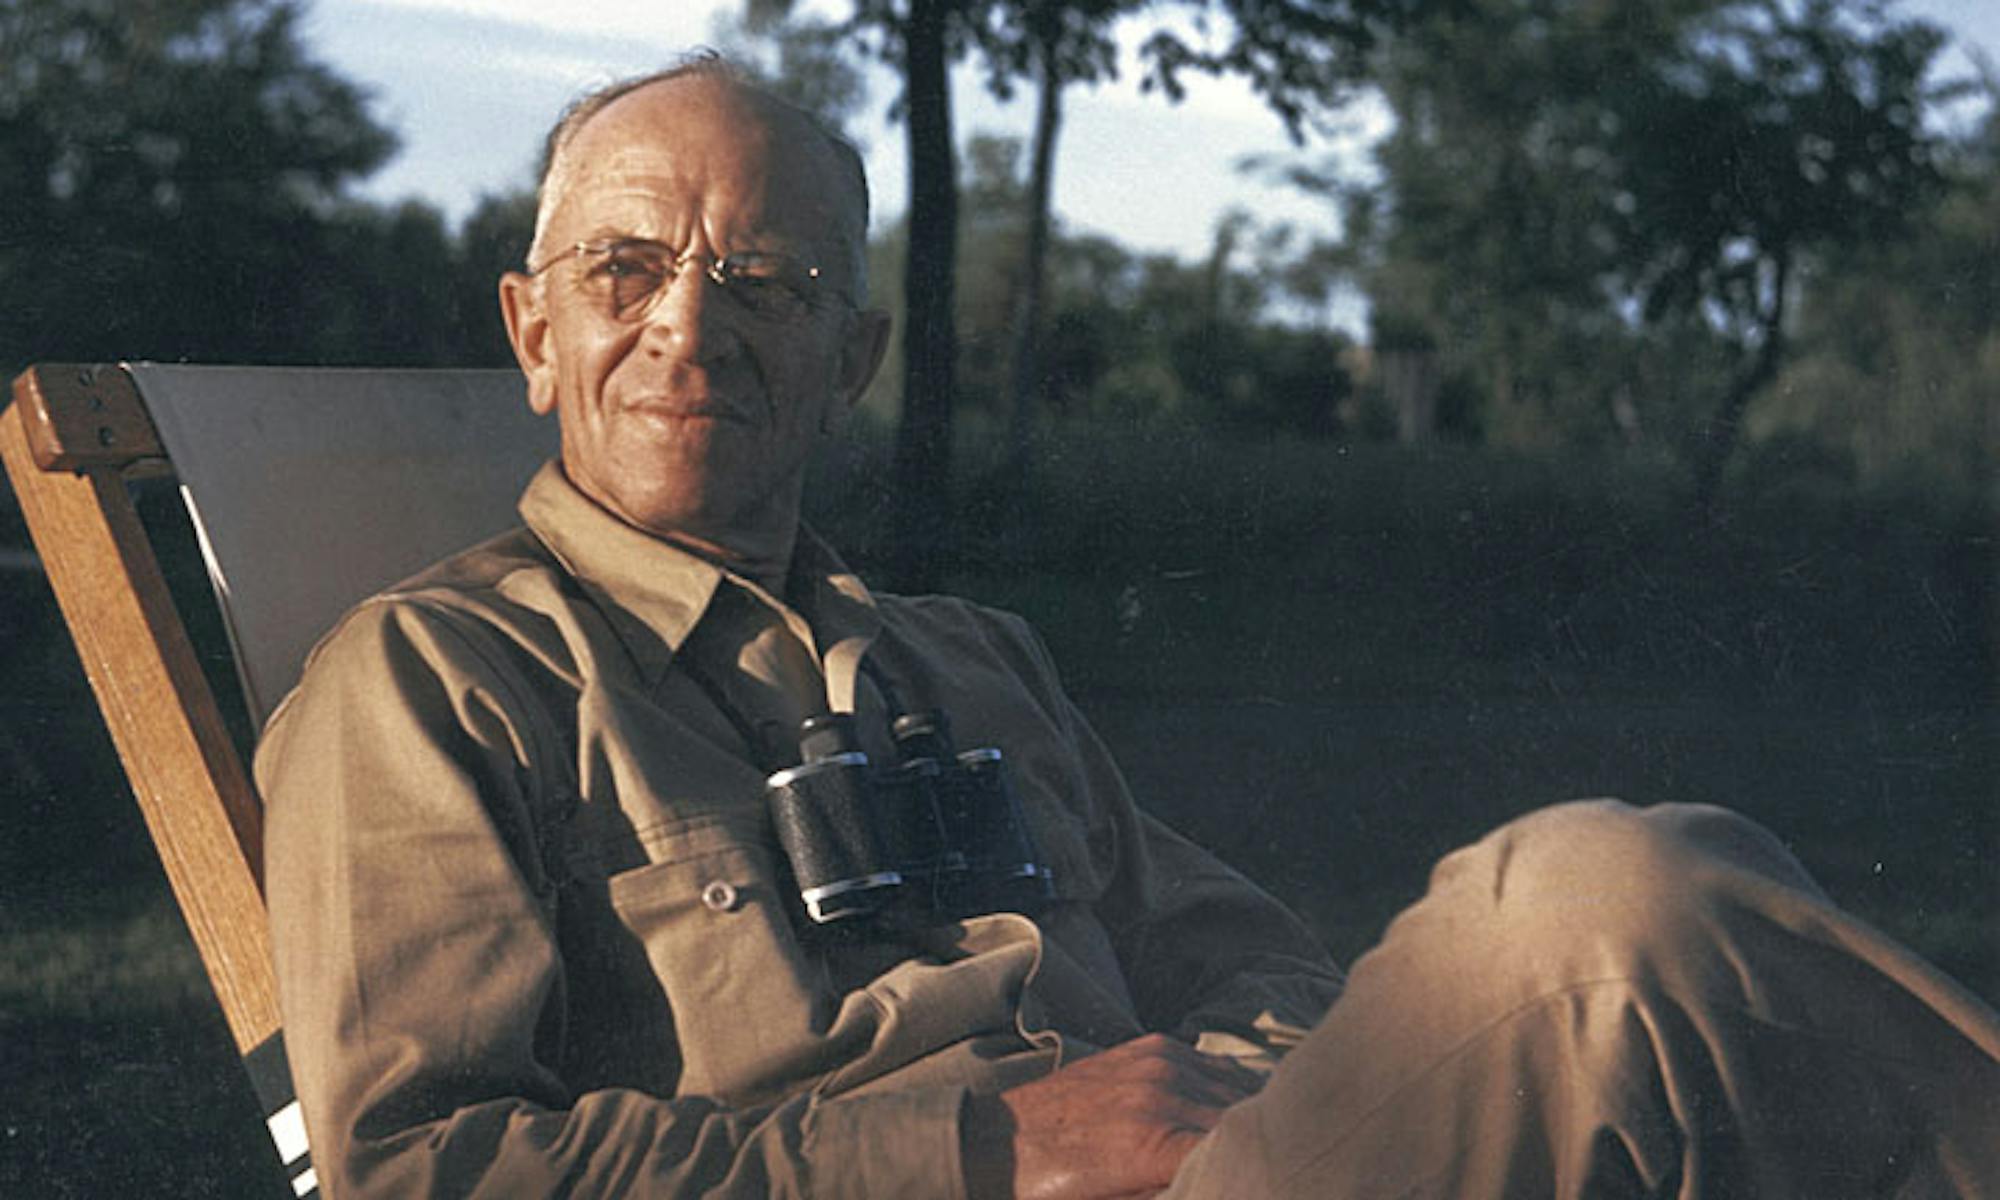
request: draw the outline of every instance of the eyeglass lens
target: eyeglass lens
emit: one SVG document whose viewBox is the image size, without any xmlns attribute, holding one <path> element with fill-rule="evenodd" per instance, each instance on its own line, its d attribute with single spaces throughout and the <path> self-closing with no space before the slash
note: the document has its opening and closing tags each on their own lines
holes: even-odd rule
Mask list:
<svg viewBox="0 0 2000 1200">
<path fill-rule="evenodd" d="M 761 252 L 735 253 L 705 266 L 699 256 L 681 257 L 664 244 L 635 240 L 577 247 L 576 255 L 582 268 L 582 286 L 613 318 L 629 322 L 644 318 L 652 303 L 684 269 L 702 271 L 737 306 L 761 318 L 789 321 L 810 314 L 820 282 L 819 272 L 786 255 Z"/>
</svg>

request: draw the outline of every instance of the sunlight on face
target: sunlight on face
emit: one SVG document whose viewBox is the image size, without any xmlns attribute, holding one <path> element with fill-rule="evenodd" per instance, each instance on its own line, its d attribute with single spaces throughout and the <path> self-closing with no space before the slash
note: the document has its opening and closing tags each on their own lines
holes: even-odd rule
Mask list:
<svg viewBox="0 0 2000 1200">
<path fill-rule="evenodd" d="M 823 433 L 835 427 L 872 375 L 886 330 L 886 316 L 860 312 L 838 283 L 813 291 L 804 305 L 753 304 L 727 290 L 759 286 L 739 264 L 768 262 L 774 271 L 851 279 L 851 194 L 832 146 L 804 117 L 727 79 L 697 75 L 648 86 L 615 101 L 576 132 L 551 195 L 543 255 L 532 276 L 513 275 L 502 291 L 537 411 L 555 410 L 561 425 L 564 467 L 577 487 L 631 524 L 734 557 L 753 557 L 789 546 L 807 459 Z M 646 290 L 643 306 L 608 304 L 605 300 Z M 610 252 L 633 244 L 655 249 L 651 254 Z"/>
</svg>

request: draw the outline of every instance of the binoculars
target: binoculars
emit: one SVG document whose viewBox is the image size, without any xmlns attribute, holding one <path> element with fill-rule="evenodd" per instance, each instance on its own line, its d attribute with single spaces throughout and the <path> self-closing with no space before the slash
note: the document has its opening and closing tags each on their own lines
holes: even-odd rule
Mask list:
<svg viewBox="0 0 2000 1200">
<path fill-rule="evenodd" d="M 936 711 L 900 715 L 890 727 L 900 761 L 890 765 L 873 764 L 860 746 L 850 714 L 823 714 L 805 720 L 799 735 L 800 764 L 768 776 L 766 794 L 776 832 L 790 862 L 807 917 L 819 926 L 874 921 L 918 926 L 947 923 L 983 913 L 1009 911 L 1032 915 L 1053 898 L 1053 875 L 1040 861 L 1025 815 L 1009 784 L 1001 751 L 988 747 L 955 752 L 945 714 Z"/>
</svg>

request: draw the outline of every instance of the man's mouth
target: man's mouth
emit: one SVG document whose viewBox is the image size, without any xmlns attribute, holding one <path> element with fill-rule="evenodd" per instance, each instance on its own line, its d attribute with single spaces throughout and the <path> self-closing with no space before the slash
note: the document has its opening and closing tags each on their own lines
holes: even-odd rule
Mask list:
<svg viewBox="0 0 2000 1200">
<path fill-rule="evenodd" d="M 649 397 L 635 401 L 625 406 L 628 411 L 651 417 L 674 420 L 697 420 L 701 419 L 742 422 L 745 418 L 735 407 L 712 398 L 687 399 L 681 398 Z"/>
</svg>

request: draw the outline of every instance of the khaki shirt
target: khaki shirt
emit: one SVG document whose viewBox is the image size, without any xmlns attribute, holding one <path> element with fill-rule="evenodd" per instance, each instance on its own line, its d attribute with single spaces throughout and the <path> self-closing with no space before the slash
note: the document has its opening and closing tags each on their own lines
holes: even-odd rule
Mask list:
<svg viewBox="0 0 2000 1200">
<path fill-rule="evenodd" d="M 1210 856 L 1135 809 L 1109 756 L 1062 692 L 1045 650 L 1021 620 L 952 599 L 875 596 L 807 534 L 783 598 L 623 524 L 579 494 L 553 464 L 532 481 L 519 506 L 527 527 L 473 549 L 358 607 L 320 645 L 259 746 L 256 777 L 268 804 L 267 875 L 287 1044 L 322 1183 L 330 1195 L 961 1197 L 959 1120 L 965 1094 L 1001 1090 L 1150 1029 L 1174 1032 L 1211 1050 L 1267 1060 L 1301 1035 L 1337 995 L 1341 977 L 1297 919 Z M 1001 746 L 1059 897 L 1037 920 L 1003 912 L 896 938 L 834 940 L 805 933 L 763 799 L 768 750 L 749 743 L 816 710 L 853 711 L 872 752 L 886 755 L 887 701 L 860 662 L 864 652 L 905 707 L 946 709 L 962 746 Z"/>
</svg>

